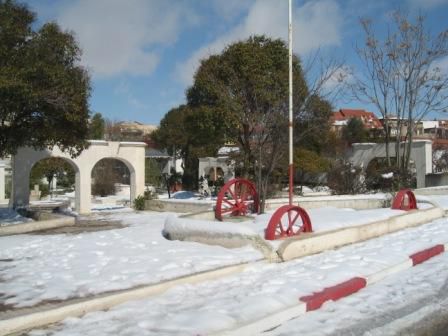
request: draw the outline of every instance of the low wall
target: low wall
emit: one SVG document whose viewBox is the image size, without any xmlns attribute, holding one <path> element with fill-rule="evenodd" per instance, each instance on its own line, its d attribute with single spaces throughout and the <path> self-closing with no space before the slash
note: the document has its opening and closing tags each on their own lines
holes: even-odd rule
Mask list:
<svg viewBox="0 0 448 336">
<path fill-rule="evenodd" d="M 419 195 L 448 195 L 448 185 L 446 186 L 436 187 L 430 188 L 432 187 L 417 189 L 413 190 L 414 194 Z"/>
<path fill-rule="evenodd" d="M 9 225 L 0 227 L 0 236 L 5 236 L 10 235 L 21 234 L 50 229 L 62 227 L 67 226 L 71 226 L 75 225 L 75 217 L 45 213 L 40 213 L 34 218 L 39 219 L 35 221 L 19 224 Z"/>
<path fill-rule="evenodd" d="M 380 208 L 384 207 L 385 199 L 380 197 L 367 197 L 347 195 L 345 196 L 340 196 L 337 198 L 331 196 L 307 197 L 297 197 L 293 199 L 294 204 L 298 204 L 302 207 L 306 209 L 325 207 L 347 208 L 351 208 L 356 210 Z M 158 199 L 154 200 L 145 200 L 145 210 L 167 212 L 190 213 L 196 213 L 214 209 L 215 203 L 210 203 L 193 201 L 179 200 L 163 200 Z M 265 206 L 266 210 L 274 210 L 283 205 L 288 204 L 289 200 L 286 198 L 281 198 L 279 199 L 268 199 Z"/>
<path fill-rule="evenodd" d="M 172 212 L 185 213 L 205 211 L 213 208 L 214 204 L 208 203 L 201 203 L 192 201 L 192 202 L 187 201 L 159 200 L 145 200 L 145 210 L 157 211 L 166 212 Z"/>
<path fill-rule="evenodd" d="M 448 173 L 433 173 L 431 174 L 427 174 L 425 177 L 425 185 L 426 187 L 430 187 L 439 186 L 448 185 Z"/>
<path fill-rule="evenodd" d="M 407 228 L 416 226 L 444 216 L 444 210 L 436 207 L 427 209 L 410 211 L 407 213 L 395 216 L 388 219 L 362 225 L 355 226 L 318 233 L 304 234 L 303 235 L 285 240 L 279 247 L 277 252 L 283 261 L 291 260 L 300 257 L 321 252 L 330 249 L 366 240 L 390 233 Z"/>
<path fill-rule="evenodd" d="M 383 208 L 386 200 L 383 198 L 363 198 L 352 196 L 343 196 L 339 198 L 321 196 L 319 197 L 307 197 L 295 198 L 293 201 L 294 204 L 299 204 L 301 208 L 308 209 L 325 207 L 348 208 L 357 210 Z M 274 210 L 283 205 L 288 204 L 288 199 L 271 199 L 266 201 L 266 210 Z"/>
</svg>

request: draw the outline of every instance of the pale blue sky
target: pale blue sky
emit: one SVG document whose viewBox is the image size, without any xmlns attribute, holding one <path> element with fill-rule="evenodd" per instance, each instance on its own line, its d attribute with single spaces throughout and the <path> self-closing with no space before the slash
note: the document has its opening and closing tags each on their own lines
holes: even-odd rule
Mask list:
<svg viewBox="0 0 448 336">
<path fill-rule="evenodd" d="M 107 118 L 114 120 L 133 120 L 157 125 L 166 112 L 185 101 L 185 91 L 191 83 L 199 60 L 211 54 L 221 52 L 226 45 L 254 34 L 263 34 L 277 38 L 287 39 L 288 0 L 27 0 L 23 1 L 38 14 L 39 22 L 55 20 L 64 28 L 74 31 L 83 51 L 82 63 L 90 69 L 93 89 L 90 105 L 92 111 L 100 112 Z M 358 23 L 359 17 L 368 16 L 377 23 L 379 28 L 384 27 L 387 16 L 396 8 L 404 9 L 414 14 L 421 10 L 427 17 L 427 22 L 431 31 L 438 32 L 448 28 L 448 0 L 294 0 L 294 52 L 305 58 L 318 48 L 325 55 L 336 55 L 356 70 L 357 62 L 353 46 L 357 43 L 362 43 L 362 34 Z M 337 101 L 334 108 L 355 107 L 373 109 L 357 102 Z M 448 59 L 444 64 L 448 70 Z"/>
</svg>

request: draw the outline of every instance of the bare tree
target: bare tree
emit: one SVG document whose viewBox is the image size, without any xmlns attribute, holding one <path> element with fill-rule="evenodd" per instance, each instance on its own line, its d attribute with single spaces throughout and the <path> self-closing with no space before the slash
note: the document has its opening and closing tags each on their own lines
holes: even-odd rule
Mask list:
<svg viewBox="0 0 448 336">
<path fill-rule="evenodd" d="M 396 130 L 395 147 L 395 165 L 404 172 L 408 169 L 415 125 L 431 112 L 439 112 L 446 111 L 448 104 L 448 77 L 438 65 L 448 54 L 448 31 L 446 30 L 434 36 L 425 28 L 425 18 L 421 15 L 416 17 L 415 22 L 411 22 L 406 15 L 398 11 L 392 15 L 392 25 L 389 26 L 385 39 L 381 42 L 377 37 L 370 20 L 361 19 L 361 24 L 365 34 L 365 46 L 355 48 L 363 65 L 362 71 L 353 75 L 355 79 L 351 86 L 354 97 L 362 101 L 375 105 L 382 116 L 384 121 L 387 163 L 391 166 L 391 156 L 389 152 L 389 144 L 391 140 L 391 126 Z M 394 126 L 390 121 L 395 115 Z M 401 147 L 402 140 L 406 145 Z"/>
</svg>

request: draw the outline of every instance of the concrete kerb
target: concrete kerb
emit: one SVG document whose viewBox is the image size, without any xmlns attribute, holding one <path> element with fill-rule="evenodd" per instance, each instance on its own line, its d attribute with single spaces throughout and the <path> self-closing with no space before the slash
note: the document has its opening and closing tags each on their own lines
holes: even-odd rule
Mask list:
<svg viewBox="0 0 448 336">
<path fill-rule="evenodd" d="M 50 324 L 58 322 L 68 317 L 78 317 L 90 312 L 104 310 L 128 301 L 146 298 L 151 296 L 160 294 L 177 285 L 186 284 L 194 284 L 199 282 L 211 280 L 241 272 L 249 265 L 252 266 L 257 263 L 263 263 L 265 259 L 260 259 L 256 261 L 229 266 L 213 270 L 196 273 L 192 275 L 185 276 L 159 283 L 121 291 L 115 294 L 107 294 L 101 297 L 90 299 L 86 299 L 85 301 L 67 305 L 53 309 L 32 313 L 0 321 L 0 336 L 6 335 L 40 327 Z"/>
<path fill-rule="evenodd" d="M 305 314 L 306 312 L 318 309 L 326 302 L 331 301 L 335 301 L 348 296 L 391 275 L 395 274 L 424 262 L 438 255 L 447 251 L 448 243 L 445 243 L 420 251 L 409 256 L 406 260 L 369 275 L 356 277 L 324 289 L 320 292 L 314 293 L 308 296 L 299 298 L 297 305 L 273 313 L 258 320 L 250 321 L 246 324 L 235 328 L 231 330 L 226 330 L 215 333 L 214 335 L 249 335 L 261 334 L 279 326 L 287 321 Z M 417 255 L 425 255 L 417 264 L 413 258 Z M 318 302 L 309 302 L 314 299 Z"/>
<path fill-rule="evenodd" d="M 443 217 L 445 215 L 444 210 L 437 207 L 427 209 L 412 211 L 382 220 L 376 221 L 371 223 L 332 230 L 318 233 L 304 234 L 297 237 L 287 239 L 281 243 L 277 251 L 274 250 L 272 246 L 261 238 L 257 240 L 254 236 L 233 234 L 217 233 L 210 234 L 205 232 L 195 231 L 187 231 L 180 235 L 169 237 L 172 239 L 192 241 L 212 245 L 219 245 L 229 248 L 240 247 L 246 245 L 251 245 L 262 253 L 269 260 L 274 262 L 291 260 L 300 257 L 321 252 L 325 250 L 359 242 L 397 231 L 402 229 L 411 227 Z M 204 211 L 196 213 L 182 216 L 178 218 L 213 219 L 213 211 Z"/>
<path fill-rule="evenodd" d="M 367 224 L 354 226 L 318 233 L 306 234 L 285 240 L 279 247 L 277 252 L 280 258 L 284 261 L 291 260 L 300 257 L 321 252 L 325 250 L 331 249 L 353 243 L 359 242 L 403 229 L 416 226 L 443 217 L 444 213 L 443 209 L 436 207 L 432 208 L 414 211 L 392 217 L 386 220 L 381 220 Z"/>
<path fill-rule="evenodd" d="M 41 220 L 20 224 L 9 225 L 0 227 L 0 236 L 4 236 L 11 235 L 21 234 L 50 229 L 62 227 L 75 225 L 75 217 L 70 216 L 58 215 L 51 215 L 55 218 L 45 220 Z"/>
</svg>

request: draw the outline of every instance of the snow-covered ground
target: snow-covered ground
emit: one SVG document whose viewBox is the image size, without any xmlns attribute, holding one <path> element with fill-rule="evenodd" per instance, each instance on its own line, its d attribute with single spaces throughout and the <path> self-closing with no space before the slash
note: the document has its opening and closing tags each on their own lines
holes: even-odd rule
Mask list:
<svg viewBox="0 0 448 336">
<path fill-rule="evenodd" d="M 129 288 L 139 285 L 152 283 L 200 271 L 262 258 L 262 254 L 249 246 L 237 249 L 230 249 L 190 242 L 168 241 L 161 235 L 167 218 L 193 227 L 206 225 L 206 229 L 210 231 L 222 229 L 253 232 L 262 234 L 270 215 L 262 215 L 251 223 L 226 223 L 179 219 L 175 213 L 135 212 L 129 209 L 123 209 L 108 213 L 98 212 L 92 215 L 90 219 L 120 221 L 129 227 L 125 228 L 76 234 L 30 235 L 0 237 L 0 277 L 6 281 L 0 283 L 1 302 L 18 307 L 29 306 L 48 300 L 61 300 L 73 297 L 82 297 L 107 291 Z M 402 211 L 383 209 L 356 211 L 350 209 L 323 208 L 309 210 L 315 231 L 327 230 L 339 227 L 371 222 L 402 213 Z"/>
<path fill-rule="evenodd" d="M 161 232 L 167 213 L 134 212 L 129 210 L 105 214 L 98 213 L 94 218 L 115 221 L 120 220 L 129 227 L 119 229 L 77 234 L 37 235 L 23 235 L 0 237 L 0 278 L 4 281 L 0 282 L 1 303 L 19 307 L 33 305 L 46 300 L 65 299 L 76 296 L 81 297 L 107 291 L 127 288 L 143 284 L 148 284 L 192 273 L 261 258 L 260 253 L 248 247 L 230 250 L 217 246 L 210 246 L 189 242 L 169 241 L 163 238 Z"/>
<path fill-rule="evenodd" d="M 367 276 L 385 268 L 407 260 L 410 254 L 440 243 L 448 242 L 448 219 L 444 218 L 422 226 L 405 230 L 357 244 L 280 264 L 257 264 L 236 275 L 197 284 L 177 286 L 163 294 L 149 299 L 133 301 L 106 311 L 90 313 L 81 318 L 70 318 L 51 329 L 30 332 L 31 336 L 46 335 L 170 335 L 190 335 L 207 334 L 268 316 L 276 312 L 297 304 L 300 297 L 318 291 L 356 276 Z M 412 304 L 423 297 L 436 293 L 442 287 L 448 276 L 448 257 L 444 254 L 414 268 L 383 281 L 348 298 L 326 304 L 321 309 L 289 322 L 274 330 L 270 334 L 295 335 L 335 335 L 337 330 L 357 327 L 360 331 L 360 321 L 370 320 L 370 329 L 378 327 L 372 321 L 378 323 L 378 316 L 386 316 L 390 312 Z M 341 334 L 363 335 L 364 331 Z M 374 335 L 384 335 L 380 332 Z"/>
</svg>

